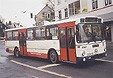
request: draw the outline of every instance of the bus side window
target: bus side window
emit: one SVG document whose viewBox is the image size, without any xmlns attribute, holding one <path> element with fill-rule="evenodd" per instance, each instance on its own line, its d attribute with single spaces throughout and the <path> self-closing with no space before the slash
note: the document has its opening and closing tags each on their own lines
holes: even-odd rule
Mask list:
<svg viewBox="0 0 113 78">
<path fill-rule="evenodd" d="M 41 31 L 40 36 L 41 40 L 45 40 L 45 28 L 43 27 L 41 28 L 40 29 L 40 33 Z"/>
<path fill-rule="evenodd" d="M 27 39 L 29 40 L 33 40 L 34 38 L 34 33 L 33 29 L 28 29 L 27 32 Z"/>
<path fill-rule="evenodd" d="M 38 28 L 36 28 L 36 37 L 35 35 L 36 39 L 36 40 L 40 40 L 39 35 L 40 37 L 40 29 Z"/>
<path fill-rule="evenodd" d="M 46 29 L 47 37 L 48 40 L 51 40 L 58 39 L 58 27 L 54 26 L 50 28 L 48 28 Z"/>
<path fill-rule="evenodd" d="M 47 40 L 52 40 L 52 33 L 50 33 L 50 28 L 47 28 L 46 30 L 47 36 Z"/>
<path fill-rule="evenodd" d="M 45 30 L 42 26 L 42 28 L 36 28 L 36 40 L 44 40 L 45 38 Z"/>
<path fill-rule="evenodd" d="M 49 31 L 49 36 L 47 36 L 48 41 L 49 40 L 52 40 L 52 35 Z"/>
<path fill-rule="evenodd" d="M 7 33 L 7 40 L 12 40 L 12 32 L 10 31 L 8 32 Z"/>
<path fill-rule="evenodd" d="M 18 40 L 18 31 L 13 31 L 13 40 Z"/>
</svg>

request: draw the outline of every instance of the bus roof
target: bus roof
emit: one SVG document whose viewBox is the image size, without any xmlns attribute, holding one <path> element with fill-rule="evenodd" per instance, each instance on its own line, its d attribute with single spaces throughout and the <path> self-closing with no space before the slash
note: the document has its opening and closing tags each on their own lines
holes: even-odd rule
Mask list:
<svg viewBox="0 0 113 78">
<path fill-rule="evenodd" d="M 95 16 L 85 16 L 83 17 L 75 18 L 71 18 L 59 21 L 51 22 L 48 24 L 46 24 L 39 27 L 41 27 L 45 26 L 52 25 L 60 24 L 68 22 L 75 22 L 76 20 L 76 24 L 79 23 L 81 18 L 92 17 L 96 18 L 94 17 L 99 18 L 101 17 Z M 36 26 L 33 26 L 29 27 L 21 27 L 17 28 L 7 29 L 4 31 L 10 31 L 15 30 L 24 29 L 36 27 Z M 37 27 L 38 27 L 39 26 L 37 26 Z"/>
<path fill-rule="evenodd" d="M 46 24 L 43 26 L 52 25 L 59 24 L 68 22 L 72 22 L 76 21 L 76 25 L 78 23 L 80 23 L 80 19 L 83 18 L 89 17 L 90 19 L 90 17 L 93 18 L 100 18 L 102 17 L 94 16 L 86 16 L 77 18 L 74 17 L 67 19 L 59 21 L 52 22 L 48 24 Z"/>
<path fill-rule="evenodd" d="M 11 31 L 15 30 L 24 29 L 36 27 L 37 26 L 34 26 L 30 27 L 23 27 L 15 28 L 7 29 L 4 31 Z"/>
</svg>

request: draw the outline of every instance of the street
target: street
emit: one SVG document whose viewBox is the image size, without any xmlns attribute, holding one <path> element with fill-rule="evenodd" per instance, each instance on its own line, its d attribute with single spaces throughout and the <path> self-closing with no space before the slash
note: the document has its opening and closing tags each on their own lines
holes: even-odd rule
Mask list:
<svg viewBox="0 0 113 78">
<path fill-rule="evenodd" d="M 70 63 L 60 62 L 57 64 L 50 64 L 49 61 L 48 61 L 44 59 L 28 57 L 21 57 L 17 58 L 12 55 L 5 52 L 5 46 L 4 41 L 0 41 L 0 78 L 113 78 L 113 49 L 109 49 L 107 50 L 108 56 L 103 58 L 94 60 L 95 61 L 90 61 L 80 64 L 74 64 Z"/>
</svg>

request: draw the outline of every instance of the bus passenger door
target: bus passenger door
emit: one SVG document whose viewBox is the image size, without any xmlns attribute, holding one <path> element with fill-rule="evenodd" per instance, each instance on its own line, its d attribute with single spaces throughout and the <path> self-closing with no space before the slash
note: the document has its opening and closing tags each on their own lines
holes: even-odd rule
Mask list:
<svg viewBox="0 0 113 78">
<path fill-rule="evenodd" d="M 19 32 L 19 41 L 20 53 L 22 55 L 27 55 L 26 40 L 26 30 L 21 30 L 21 32 Z"/>
<path fill-rule="evenodd" d="M 61 56 L 61 60 L 73 62 L 76 62 L 76 53 L 75 50 L 76 52 L 75 47 L 75 41 L 74 30 L 73 26 L 72 28 L 70 27 L 60 27 L 60 50 Z"/>
</svg>

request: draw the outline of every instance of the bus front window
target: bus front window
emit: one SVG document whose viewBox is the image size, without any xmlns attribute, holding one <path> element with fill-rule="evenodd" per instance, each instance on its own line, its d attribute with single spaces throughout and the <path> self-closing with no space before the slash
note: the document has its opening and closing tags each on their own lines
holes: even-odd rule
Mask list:
<svg viewBox="0 0 113 78">
<path fill-rule="evenodd" d="M 105 35 L 101 32 L 103 32 L 103 28 L 102 24 L 92 23 L 86 23 L 84 24 L 77 24 L 79 25 L 75 28 L 78 30 L 77 33 L 77 38 L 76 36 L 77 40 L 78 43 L 93 42 L 100 41 L 103 39 L 103 35 Z"/>
</svg>

